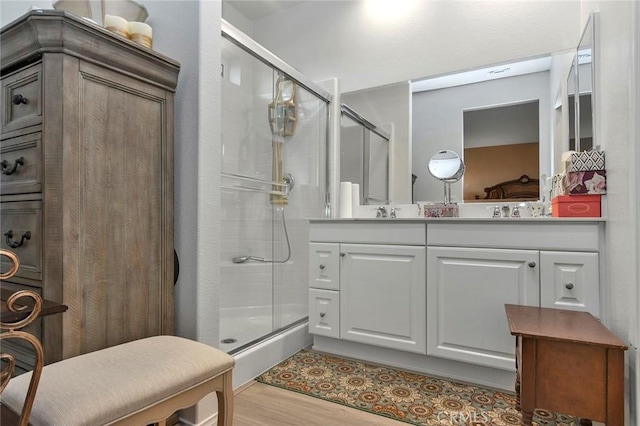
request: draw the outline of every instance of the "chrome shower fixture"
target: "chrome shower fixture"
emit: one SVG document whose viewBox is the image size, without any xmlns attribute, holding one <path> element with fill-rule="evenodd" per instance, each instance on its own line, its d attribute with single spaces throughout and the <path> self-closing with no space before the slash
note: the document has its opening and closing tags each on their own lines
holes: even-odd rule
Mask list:
<svg viewBox="0 0 640 426">
<path fill-rule="evenodd" d="M 287 185 L 285 188 L 285 192 L 287 196 L 289 195 L 290 191 L 294 188 L 295 184 L 295 181 L 292 174 L 290 173 L 284 173 L 283 176 L 283 180 L 282 178 L 283 183 Z"/>
<path fill-rule="evenodd" d="M 270 260 L 265 258 L 253 256 L 237 256 L 239 257 L 234 257 L 232 260 L 233 263 L 244 263 L 250 260 L 266 263 L 273 262 Z"/>
</svg>

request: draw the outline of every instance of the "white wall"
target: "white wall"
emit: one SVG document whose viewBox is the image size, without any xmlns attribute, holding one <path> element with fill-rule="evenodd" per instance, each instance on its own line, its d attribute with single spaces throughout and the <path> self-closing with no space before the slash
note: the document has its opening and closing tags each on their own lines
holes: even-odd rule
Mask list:
<svg viewBox="0 0 640 426">
<path fill-rule="evenodd" d="M 414 189 L 415 199 L 422 201 L 441 201 L 443 192 L 442 183 L 430 176 L 427 170 L 428 161 L 436 151 L 446 149 L 452 150 L 462 155 L 463 151 L 463 111 L 517 103 L 539 99 L 539 143 L 540 173 L 549 174 L 550 140 L 550 126 L 549 71 L 531 74 L 430 91 L 413 93 L 413 154 L 412 161 L 413 173 L 418 176 Z M 452 185 L 452 200 L 462 201 L 462 181 Z"/>
<path fill-rule="evenodd" d="M 394 2 L 353 1 L 312 1 L 287 9 L 254 22 L 253 35 L 256 40 L 313 80 L 323 80 L 334 76 L 340 80 L 343 92 L 347 92 L 497 63 L 544 54 L 577 46 L 580 34 L 579 1 L 484 1 L 480 2 L 407 0 Z M 393 5 L 375 13 L 371 6 Z"/>
<path fill-rule="evenodd" d="M 594 80 L 597 99 L 596 139 L 606 153 L 607 182 L 606 279 L 606 323 L 629 347 L 627 358 L 629 366 L 627 403 L 632 409 L 625 424 L 640 425 L 638 398 L 640 386 L 637 367 L 638 357 L 638 287 L 640 280 L 638 269 L 640 254 L 638 247 L 639 195 L 639 146 L 637 122 L 640 113 L 638 96 L 639 82 L 640 22 L 637 2 L 613 1 L 582 2 L 581 20 L 584 26 L 590 11 L 599 11 L 599 44 L 596 48 L 596 76 Z"/>
</svg>

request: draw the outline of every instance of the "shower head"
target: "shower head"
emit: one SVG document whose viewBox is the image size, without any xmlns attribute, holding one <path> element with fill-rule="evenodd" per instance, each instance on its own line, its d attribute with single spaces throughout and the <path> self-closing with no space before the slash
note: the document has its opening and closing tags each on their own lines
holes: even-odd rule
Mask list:
<svg viewBox="0 0 640 426">
<path fill-rule="evenodd" d="M 239 257 L 234 257 L 232 260 L 233 263 L 239 263 L 237 264 L 248 262 L 246 261 L 252 260 L 265 263 L 266 263 L 271 261 L 265 258 L 252 256 L 237 256 Z"/>
</svg>

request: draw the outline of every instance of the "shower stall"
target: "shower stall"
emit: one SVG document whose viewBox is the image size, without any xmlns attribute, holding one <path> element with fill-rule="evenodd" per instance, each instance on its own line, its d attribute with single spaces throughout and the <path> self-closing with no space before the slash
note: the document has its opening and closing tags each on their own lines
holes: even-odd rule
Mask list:
<svg viewBox="0 0 640 426">
<path fill-rule="evenodd" d="M 327 162 L 330 94 L 312 82 L 223 20 L 222 31 L 222 111 L 221 240 L 220 342 L 218 347 L 236 356 L 295 327 L 306 327 L 308 298 L 308 217 L 325 217 L 329 191 Z"/>
</svg>

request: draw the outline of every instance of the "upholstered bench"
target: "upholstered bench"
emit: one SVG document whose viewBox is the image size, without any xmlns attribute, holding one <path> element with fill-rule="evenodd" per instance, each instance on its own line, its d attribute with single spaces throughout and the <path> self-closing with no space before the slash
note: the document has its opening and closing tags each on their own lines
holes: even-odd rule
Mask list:
<svg viewBox="0 0 640 426">
<path fill-rule="evenodd" d="M 66 426 L 83 425 L 91 426 L 119 424 L 134 425 L 144 425 L 155 423 L 162 425 L 176 411 L 193 405 L 206 395 L 215 391 L 218 399 L 218 425 L 232 425 L 233 397 L 231 374 L 235 361 L 230 355 L 202 343 L 174 336 L 154 336 L 130 342 L 74 357 L 44 366 L 35 397 L 29 421 L 33 426 L 48 425 L 62 425 Z M 26 373 L 10 380 L 1 395 L 2 403 L 16 413 L 20 413 L 28 390 L 31 373 Z"/>
</svg>

